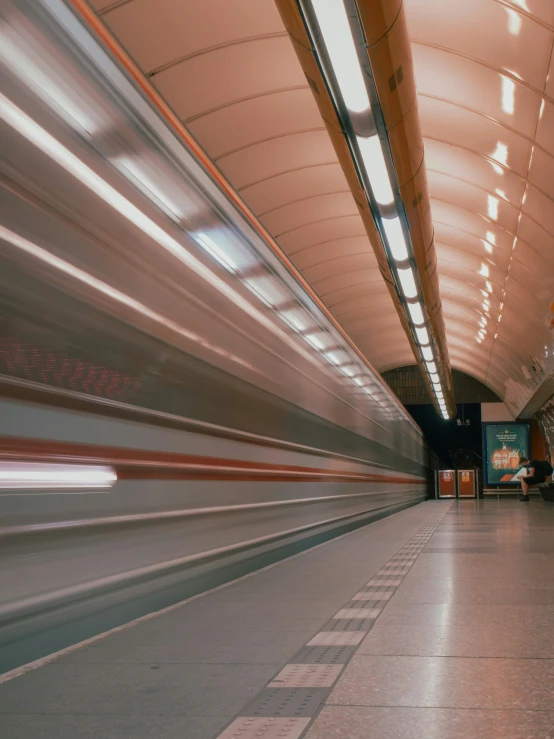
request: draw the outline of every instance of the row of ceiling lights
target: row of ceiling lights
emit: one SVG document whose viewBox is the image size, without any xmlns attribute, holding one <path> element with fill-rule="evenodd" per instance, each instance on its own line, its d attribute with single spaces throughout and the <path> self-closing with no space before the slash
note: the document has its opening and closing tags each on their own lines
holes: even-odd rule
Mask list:
<svg viewBox="0 0 554 739">
<path fill-rule="evenodd" d="M 325 77 L 337 105 L 339 116 L 343 121 L 353 156 L 357 164 L 377 227 L 380 232 L 391 271 L 397 282 L 397 288 L 410 326 L 429 376 L 437 402 L 445 420 L 449 417 L 437 368 L 436 351 L 429 334 L 412 249 L 388 144 L 388 139 L 376 93 L 370 94 L 367 87 L 372 84 L 363 70 L 345 6 L 343 0 L 302 0 L 304 16 Z M 317 41 L 320 35 L 324 47 Z M 326 52 L 328 66 L 324 58 Z M 364 136 L 356 131 L 364 131 Z"/>
</svg>

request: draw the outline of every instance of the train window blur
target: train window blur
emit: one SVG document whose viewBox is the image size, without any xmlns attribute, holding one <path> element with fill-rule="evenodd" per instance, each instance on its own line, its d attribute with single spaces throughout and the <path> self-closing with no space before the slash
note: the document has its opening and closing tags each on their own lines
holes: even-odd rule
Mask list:
<svg viewBox="0 0 554 739">
<path fill-rule="evenodd" d="M 159 174 L 149 171 L 143 161 L 139 164 L 129 157 L 122 157 L 113 161 L 117 169 L 125 176 L 145 195 L 155 202 L 157 206 L 173 219 L 180 220 L 187 217 L 187 210 L 184 206 L 186 202 L 179 198 L 179 205 L 165 192 L 163 186 L 159 181 Z"/>
<path fill-rule="evenodd" d="M 353 378 L 361 373 L 361 366 L 354 364 L 350 364 L 348 365 L 343 365 L 339 367 L 340 371 L 349 378 Z"/>
<path fill-rule="evenodd" d="M 335 350 L 324 353 L 325 358 L 331 363 L 338 366 L 339 365 L 348 363 L 352 360 L 349 355 L 346 351 L 340 350 Z"/>
<path fill-rule="evenodd" d="M 279 314 L 284 321 L 296 331 L 303 332 L 311 329 L 313 330 L 316 326 L 316 325 L 312 317 L 304 310 L 300 308 L 297 308 L 282 312 Z"/>
<path fill-rule="evenodd" d="M 244 284 L 261 300 L 269 307 L 274 308 L 285 304 L 290 301 L 291 296 L 286 287 L 277 281 L 274 277 L 268 275 L 266 276 L 261 276 L 244 280 Z"/>
<path fill-rule="evenodd" d="M 232 273 L 243 272 L 254 267 L 259 264 L 253 252 L 248 248 L 229 232 L 220 229 L 217 230 L 198 232 L 192 235 L 196 242 L 221 265 L 226 269 Z"/>
<path fill-rule="evenodd" d="M 323 351 L 333 346 L 334 342 L 333 338 L 325 332 L 321 331 L 321 332 L 310 334 L 304 336 L 305 340 L 312 346 L 318 350 Z"/>
</svg>

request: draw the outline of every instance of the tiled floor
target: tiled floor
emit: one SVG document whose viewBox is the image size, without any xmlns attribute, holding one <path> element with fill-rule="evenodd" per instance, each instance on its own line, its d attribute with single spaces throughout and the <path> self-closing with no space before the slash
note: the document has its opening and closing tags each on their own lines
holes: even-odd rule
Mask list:
<svg viewBox="0 0 554 739">
<path fill-rule="evenodd" d="M 227 739 L 478 739 L 554 739 L 554 504 L 488 500 L 454 503 L 430 502 L 374 524 L 132 628 L 121 631 L 0 686 L 0 736 L 4 739 L 82 739 L 95 738 Z"/>
<path fill-rule="evenodd" d="M 513 501 L 487 501 L 454 504 L 373 627 L 358 648 L 308 732 L 305 739 L 437 739 L 552 739 L 554 733 L 554 505 L 536 501 L 526 505 Z"/>
</svg>

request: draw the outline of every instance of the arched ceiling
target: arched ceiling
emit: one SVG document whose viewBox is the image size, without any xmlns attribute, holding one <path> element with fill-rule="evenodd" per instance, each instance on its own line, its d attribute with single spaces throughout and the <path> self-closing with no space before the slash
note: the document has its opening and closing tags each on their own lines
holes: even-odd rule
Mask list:
<svg viewBox="0 0 554 739">
<path fill-rule="evenodd" d="M 543 319 L 554 296 L 554 62 L 552 54 L 554 39 L 554 2 L 550 0 L 405 0 L 413 53 L 435 232 L 441 291 L 451 365 L 476 376 L 503 397 L 505 381 L 510 377 L 525 381 L 520 366 L 530 364 L 530 357 L 542 357 L 552 341 Z M 480 325 L 486 332 L 482 341 L 477 340 Z"/>
<path fill-rule="evenodd" d="M 474 376 L 503 396 L 506 379 L 523 380 L 521 366 L 550 349 L 549 332 L 542 320 L 554 296 L 554 1 L 548 0 L 405 0 L 414 58 L 448 346 L 452 366 Z M 413 356 L 323 123 L 273 0 L 119 0 L 94 0 L 95 9 L 214 161 L 299 268 L 378 371 L 413 363 Z"/>
</svg>

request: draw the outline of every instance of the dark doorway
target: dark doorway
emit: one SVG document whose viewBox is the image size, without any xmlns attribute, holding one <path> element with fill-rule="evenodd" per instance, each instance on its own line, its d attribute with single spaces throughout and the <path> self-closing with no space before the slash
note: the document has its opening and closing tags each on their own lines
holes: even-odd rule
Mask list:
<svg viewBox="0 0 554 739">
<path fill-rule="evenodd" d="M 449 467 L 461 469 L 482 468 L 482 448 L 481 407 L 480 403 L 466 403 L 457 405 L 457 413 L 456 417 L 448 421 L 443 420 L 432 405 L 407 405 L 406 408 L 421 428 L 431 448 L 439 458 L 443 464 Z"/>
</svg>

